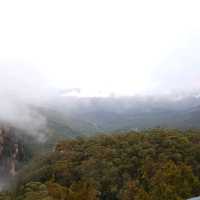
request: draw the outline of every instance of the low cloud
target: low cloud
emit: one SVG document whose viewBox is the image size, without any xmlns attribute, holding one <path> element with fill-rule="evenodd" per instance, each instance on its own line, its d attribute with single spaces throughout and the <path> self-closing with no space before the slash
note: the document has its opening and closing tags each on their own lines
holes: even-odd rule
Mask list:
<svg viewBox="0 0 200 200">
<path fill-rule="evenodd" d="M 26 67 L 22 65 L 0 65 L 0 122 L 8 124 L 15 127 L 24 130 L 28 134 L 35 136 L 40 140 L 44 140 L 46 129 L 46 120 L 44 116 L 36 109 L 39 106 L 44 103 L 50 93 L 46 84 L 44 80 L 40 75 L 34 68 L 30 67 Z"/>
</svg>

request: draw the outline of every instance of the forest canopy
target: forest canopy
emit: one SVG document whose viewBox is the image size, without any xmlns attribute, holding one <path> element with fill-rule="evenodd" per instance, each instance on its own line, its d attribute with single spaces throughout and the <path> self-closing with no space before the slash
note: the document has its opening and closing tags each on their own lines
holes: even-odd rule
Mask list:
<svg viewBox="0 0 200 200">
<path fill-rule="evenodd" d="M 200 195 L 200 131 L 194 130 L 183 131 L 168 129 L 151 129 L 140 132 L 117 133 L 105 135 L 98 135 L 94 137 L 82 137 L 60 141 L 55 147 L 53 152 L 34 158 L 18 175 L 15 182 L 9 192 L 1 193 L 0 199 L 9 200 L 17 199 L 18 200 L 83 200 L 183 200 Z"/>
</svg>

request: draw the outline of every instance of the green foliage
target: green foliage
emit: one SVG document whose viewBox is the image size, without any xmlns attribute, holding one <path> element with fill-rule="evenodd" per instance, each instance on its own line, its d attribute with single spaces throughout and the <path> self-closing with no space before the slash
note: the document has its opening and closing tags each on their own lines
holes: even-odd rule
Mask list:
<svg viewBox="0 0 200 200">
<path fill-rule="evenodd" d="M 0 192 L 0 200 L 12 200 L 11 195 L 12 194 L 2 192 L 1 194 Z"/>
<path fill-rule="evenodd" d="M 46 185 L 42 184 L 39 182 L 30 182 L 20 189 L 20 193 L 19 198 L 18 196 L 17 200 L 47 200 L 47 199 L 50 200 L 54 200 L 50 198 L 49 199 L 48 192 Z"/>
<path fill-rule="evenodd" d="M 195 192 L 196 189 L 200 188 L 200 183 L 198 178 L 194 176 L 191 167 L 182 163 L 178 165 L 171 161 L 168 162 L 163 164 L 157 171 L 153 177 L 151 177 L 149 184 L 151 184 L 151 189 L 152 199 L 159 200 L 174 200 L 185 199 Z M 157 195 L 160 194 L 159 196 Z"/>
<path fill-rule="evenodd" d="M 100 135 L 88 138 L 84 137 L 63 141 L 57 144 L 54 152 L 33 160 L 19 175 L 17 182 L 17 187 L 15 193 L 16 199 L 21 200 L 30 200 L 34 199 L 45 200 L 98 200 L 183 200 L 191 197 L 200 195 L 200 132 L 191 130 L 187 132 L 182 132 L 178 130 L 172 130 L 155 129 L 151 130 L 147 130 L 142 133 L 131 132 L 126 134 Z"/>
</svg>

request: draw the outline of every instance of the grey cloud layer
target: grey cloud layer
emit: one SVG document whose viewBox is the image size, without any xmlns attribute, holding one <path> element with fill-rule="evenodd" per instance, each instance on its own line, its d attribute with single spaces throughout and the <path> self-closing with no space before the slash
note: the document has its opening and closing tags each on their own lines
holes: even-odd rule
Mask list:
<svg viewBox="0 0 200 200">
<path fill-rule="evenodd" d="M 6 123 L 24 130 L 29 134 L 33 135 L 38 137 L 38 139 L 42 139 L 45 135 L 46 121 L 45 117 L 43 116 L 34 109 L 34 106 L 37 106 L 43 102 L 47 96 L 47 93 L 45 89 L 45 85 L 39 74 L 35 72 L 35 70 L 30 67 L 26 67 L 21 65 L 0 65 L 0 121 Z"/>
</svg>

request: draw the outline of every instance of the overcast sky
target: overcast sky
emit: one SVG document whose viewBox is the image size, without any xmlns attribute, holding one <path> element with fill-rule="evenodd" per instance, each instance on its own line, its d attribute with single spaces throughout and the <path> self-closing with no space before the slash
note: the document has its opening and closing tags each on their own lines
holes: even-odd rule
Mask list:
<svg viewBox="0 0 200 200">
<path fill-rule="evenodd" d="M 84 90 L 86 95 L 112 92 L 124 95 L 130 94 L 163 92 L 200 89 L 200 21 L 200 0 L 186 0 L 129 0 L 79 0 L 36 0 L 32 1 L 28 0 L 7 0 L 0 2 L 0 79 L 10 87 L 15 88 L 23 77 L 22 85 L 26 85 L 26 82 L 40 83 L 40 88 L 51 86 L 62 89 L 67 88 L 80 88 Z M 16 74 L 14 78 L 9 73 Z"/>
</svg>

